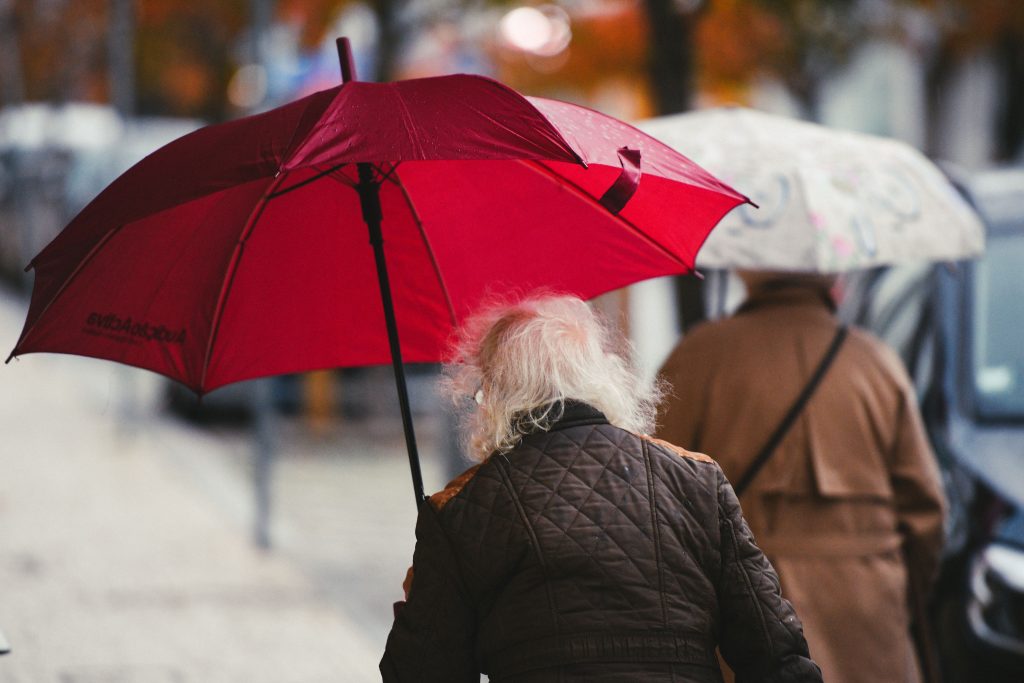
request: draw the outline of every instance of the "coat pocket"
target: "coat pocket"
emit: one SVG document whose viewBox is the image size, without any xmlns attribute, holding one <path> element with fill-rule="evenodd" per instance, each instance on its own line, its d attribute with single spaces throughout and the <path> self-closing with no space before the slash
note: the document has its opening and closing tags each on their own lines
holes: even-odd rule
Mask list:
<svg viewBox="0 0 1024 683">
<path fill-rule="evenodd" d="M 807 425 L 811 467 L 813 479 L 818 494 L 826 498 L 892 500 L 893 492 L 888 468 L 880 449 L 878 437 L 868 425 L 861 424 L 858 416 L 854 414 L 846 420 L 809 420 Z"/>
</svg>

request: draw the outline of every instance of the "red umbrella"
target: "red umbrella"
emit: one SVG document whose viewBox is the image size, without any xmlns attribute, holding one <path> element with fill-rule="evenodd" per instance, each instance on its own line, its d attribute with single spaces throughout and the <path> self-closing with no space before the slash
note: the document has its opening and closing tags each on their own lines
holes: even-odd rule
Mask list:
<svg viewBox="0 0 1024 683">
<path fill-rule="evenodd" d="M 648 277 L 691 271 L 697 250 L 719 218 L 746 199 L 670 148 L 616 119 L 568 103 L 522 96 L 498 82 L 478 76 L 456 75 L 383 84 L 354 81 L 345 39 L 339 40 L 344 84 L 262 114 L 200 129 L 157 150 L 113 182 L 30 262 L 36 280 L 25 326 L 11 357 L 32 352 L 70 353 L 112 360 L 162 373 L 201 394 L 226 384 L 267 375 L 389 362 L 394 363 L 417 499 L 423 496 L 401 361 L 439 361 L 452 329 L 488 295 L 546 287 L 588 298 Z"/>
</svg>

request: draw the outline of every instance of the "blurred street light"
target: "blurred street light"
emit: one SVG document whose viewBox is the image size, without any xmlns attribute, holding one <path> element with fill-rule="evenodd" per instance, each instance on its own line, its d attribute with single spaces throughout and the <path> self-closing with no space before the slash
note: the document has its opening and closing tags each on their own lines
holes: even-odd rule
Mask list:
<svg viewBox="0 0 1024 683">
<path fill-rule="evenodd" d="M 241 110 L 251 110 L 256 108 L 265 100 L 268 90 L 268 84 L 267 69 L 261 64 L 248 64 L 239 68 L 232 77 L 228 85 L 227 96 L 230 103 Z"/>
<path fill-rule="evenodd" d="M 569 46 L 572 36 L 568 14 L 562 8 L 552 5 L 544 5 L 537 7 L 519 7 L 508 12 L 500 21 L 499 30 L 501 37 L 506 44 L 521 51 L 544 57 L 556 56 L 561 53 Z"/>
</svg>

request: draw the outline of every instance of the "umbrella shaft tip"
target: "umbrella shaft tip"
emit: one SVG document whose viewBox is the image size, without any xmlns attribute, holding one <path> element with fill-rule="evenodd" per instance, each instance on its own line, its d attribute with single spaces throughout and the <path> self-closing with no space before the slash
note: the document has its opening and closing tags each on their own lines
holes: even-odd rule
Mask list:
<svg viewBox="0 0 1024 683">
<path fill-rule="evenodd" d="M 341 72 L 342 83 L 346 83 L 357 80 L 355 66 L 352 54 L 351 44 L 347 37 L 340 37 L 336 39 L 336 44 L 338 53 Z"/>
</svg>

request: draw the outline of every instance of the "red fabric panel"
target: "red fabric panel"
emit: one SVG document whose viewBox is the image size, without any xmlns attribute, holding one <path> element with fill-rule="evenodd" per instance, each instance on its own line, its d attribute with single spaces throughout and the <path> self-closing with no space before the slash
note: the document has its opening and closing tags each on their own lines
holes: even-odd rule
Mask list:
<svg viewBox="0 0 1024 683">
<path fill-rule="evenodd" d="M 216 299 L 238 236 L 251 210 L 270 182 L 261 180 L 218 193 L 131 224 L 116 232 L 77 274 L 19 345 L 34 351 L 67 352 L 118 361 L 164 374 L 198 390 Z M 153 337 L 161 326 L 175 337 L 172 342 Z"/>
<path fill-rule="evenodd" d="M 207 389 L 251 377 L 313 369 L 391 362 L 373 253 L 355 189 L 329 177 L 270 201 L 264 215 L 248 239 L 221 320 L 205 385 Z M 450 330 L 450 319 L 442 291 L 423 242 L 398 188 L 387 183 L 382 189 L 384 243 L 404 359 L 408 361 L 433 361 Z"/>
<path fill-rule="evenodd" d="M 455 75 L 387 83 L 351 82 L 343 85 L 324 115 L 284 165 L 289 170 L 306 166 L 364 161 L 379 162 L 411 160 L 495 159 L 553 159 L 576 162 L 577 156 L 543 115 L 522 96 L 499 82 L 480 76 Z"/>
<path fill-rule="evenodd" d="M 33 324 L 42 307 L 61 287 L 64 278 L 106 234 L 120 226 L 239 184 L 273 176 L 290 145 L 315 123 L 336 92 L 337 88 L 315 94 L 266 113 L 200 129 L 166 145 L 145 158 L 119 177 L 82 210 L 57 238 L 34 258 L 31 265 L 37 272 L 28 324 Z"/>
<path fill-rule="evenodd" d="M 539 288 L 591 297 L 643 278 L 688 271 L 690 263 L 665 252 L 610 215 L 594 198 L 564 186 L 555 178 L 527 162 L 478 162 L 449 162 L 440 174 L 436 163 L 408 163 L 399 168 L 399 175 L 413 198 L 436 256 L 459 320 L 477 308 L 486 295 L 513 292 L 524 294 Z M 617 174 L 613 169 L 592 167 L 592 171 L 604 175 L 604 185 L 611 185 Z"/>
<path fill-rule="evenodd" d="M 171 143 L 136 165 L 105 190 L 34 261 L 36 283 L 25 328 L 14 354 L 36 351 L 68 352 L 114 360 L 160 372 L 202 392 L 245 378 L 321 368 L 389 362 L 390 358 L 374 260 L 354 184 L 355 162 L 400 162 L 397 172 L 381 186 L 385 248 L 405 361 L 434 361 L 443 358 L 452 327 L 490 295 L 508 298 L 542 288 L 590 297 L 646 278 L 687 271 L 711 227 L 743 198 L 677 153 L 621 122 L 575 105 L 522 97 L 494 80 L 455 76 L 387 84 L 350 83 L 260 115 L 206 128 Z M 597 202 L 620 175 L 619 148 L 640 151 L 639 182 L 617 217 Z"/>
</svg>

